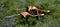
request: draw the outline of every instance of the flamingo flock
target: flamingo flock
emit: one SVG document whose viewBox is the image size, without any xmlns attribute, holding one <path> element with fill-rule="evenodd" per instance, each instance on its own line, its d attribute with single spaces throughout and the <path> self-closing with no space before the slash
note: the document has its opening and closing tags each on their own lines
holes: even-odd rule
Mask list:
<svg viewBox="0 0 60 27">
<path fill-rule="evenodd" d="M 21 12 L 23 13 L 12 15 L 13 16 L 20 15 L 20 14 L 24 17 L 27 17 L 28 15 L 31 16 L 44 16 L 46 14 L 39 14 L 39 10 L 40 11 L 48 13 L 51 11 L 49 10 L 42 10 L 34 6 L 28 6 L 26 10 L 28 11 Z M 36 12 L 36 15 L 33 15 L 29 13 L 32 9 L 33 10 Z M 12 16 L 6 16 L 6 18 L 10 17 Z"/>
<path fill-rule="evenodd" d="M 37 8 L 34 6 L 29 6 L 28 5 L 27 10 L 26 12 L 22 12 L 22 16 L 26 17 L 27 15 L 34 16 L 44 16 L 44 14 L 39 14 L 39 11 L 45 12 L 49 13 L 51 11 L 49 10 L 41 10 Z M 29 14 L 30 9 L 31 10 L 34 10 L 36 13 L 36 15 Z"/>
</svg>

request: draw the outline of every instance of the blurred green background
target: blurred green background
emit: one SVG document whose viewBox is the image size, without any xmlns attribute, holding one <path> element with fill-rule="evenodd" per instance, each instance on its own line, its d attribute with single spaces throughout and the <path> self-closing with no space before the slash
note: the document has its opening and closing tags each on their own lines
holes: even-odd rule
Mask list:
<svg viewBox="0 0 60 27">
<path fill-rule="evenodd" d="M 60 27 L 60 0 L 0 0 L 0 27 Z M 23 21 L 20 16 L 16 16 L 12 18 L 8 19 L 7 19 L 3 17 L 15 14 L 20 13 L 25 10 L 19 11 L 15 10 L 18 8 L 25 8 L 30 5 L 33 5 L 41 9 L 46 10 L 50 10 L 51 12 L 50 13 L 46 13 L 44 17 L 39 17 L 39 20 L 36 20 L 35 17 L 28 17 L 29 19 L 28 18 L 29 23 L 24 25 L 25 24 L 19 24 Z M 35 25 L 35 23 L 36 23 L 36 24 Z"/>
</svg>

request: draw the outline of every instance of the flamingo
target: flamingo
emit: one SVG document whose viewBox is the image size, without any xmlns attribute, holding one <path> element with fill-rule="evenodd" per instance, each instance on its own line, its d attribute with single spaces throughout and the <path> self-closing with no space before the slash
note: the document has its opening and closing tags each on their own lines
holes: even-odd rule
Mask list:
<svg viewBox="0 0 60 27">
<path fill-rule="evenodd" d="M 38 13 L 39 10 L 43 12 L 47 12 L 47 13 L 51 11 L 49 10 L 41 10 L 37 8 L 34 6 L 28 6 L 28 11 L 33 10 L 37 11 Z"/>
<path fill-rule="evenodd" d="M 17 15 L 17 16 L 22 15 L 24 18 L 28 16 L 28 15 L 33 16 L 44 16 L 44 14 L 34 15 L 31 14 L 27 12 L 23 12 L 20 14 L 16 14 L 9 16 L 5 16 L 5 18 L 9 18 L 13 17 Z"/>
<path fill-rule="evenodd" d="M 23 17 L 26 17 L 27 15 L 34 16 L 44 16 L 44 14 L 34 15 L 31 14 L 27 12 L 23 12 L 21 13 Z"/>
</svg>

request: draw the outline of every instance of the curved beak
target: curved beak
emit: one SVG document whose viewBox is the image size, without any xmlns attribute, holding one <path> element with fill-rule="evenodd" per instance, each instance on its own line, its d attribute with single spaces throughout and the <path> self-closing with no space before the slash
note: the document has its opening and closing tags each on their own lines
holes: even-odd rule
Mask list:
<svg viewBox="0 0 60 27">
<path fill-rule="evenodd" d="M 46 14 L 41 14 L 41 16 L 44 16 Z"/>
<path fill-rule="evenodd" d="M 50 12 L 50 10 L 46 11 L 49 12 Z"/>
</svg>

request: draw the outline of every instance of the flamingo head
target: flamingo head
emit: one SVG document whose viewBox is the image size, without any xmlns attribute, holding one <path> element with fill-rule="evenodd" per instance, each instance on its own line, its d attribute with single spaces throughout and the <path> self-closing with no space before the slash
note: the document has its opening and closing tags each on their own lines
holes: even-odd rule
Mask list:
<svg viewBox="0 0 60 27">
<path fill-rule="evenodd" d="M 51 11 L 49 10 L 44 11 L 47 12 L 47 13 Z"/>
</svg>

